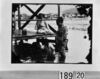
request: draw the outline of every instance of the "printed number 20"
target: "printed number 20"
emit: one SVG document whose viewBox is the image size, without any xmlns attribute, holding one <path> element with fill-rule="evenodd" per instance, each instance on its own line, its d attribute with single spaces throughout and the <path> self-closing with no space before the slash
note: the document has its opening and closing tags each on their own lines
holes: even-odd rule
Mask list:
<svg viewBox="0 0 100 79">
<path fill-rule="evenodd" d="M 84 79 L 85 75 L 85 73 L 83 72 L 77 72 L 76 77 L 78 79 Z"/>
</svg>

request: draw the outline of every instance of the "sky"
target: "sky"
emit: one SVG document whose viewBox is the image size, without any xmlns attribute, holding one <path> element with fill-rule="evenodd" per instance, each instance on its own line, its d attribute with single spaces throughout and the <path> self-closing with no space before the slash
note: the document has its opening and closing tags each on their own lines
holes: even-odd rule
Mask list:
<svg viewBox="0 0 100 79">
<path fill-rule="evenodd" d="M 58 12 L 58 8 L 57 5 L 47 5 L 39 12 L 42 13 L 57 13 Z M 67 10 L 68 8 L 68 10 L 76 7 L 74 6 L 76 5 L 61 5 L 61 11 Z M 25 13 L 29 15 L 33 15 L 32 14 L 29 10 L 28 12 L 28 8 L 27 10 L 24 6 L 20 8 L 21 14 Z M 34 11 L 35 11 L 39 8 L 37 7 L 40 7 L 40 5 L 26 5 L 29 7 Z M 17 15 L 17 10 L 16 13 Z"/>
</svg>

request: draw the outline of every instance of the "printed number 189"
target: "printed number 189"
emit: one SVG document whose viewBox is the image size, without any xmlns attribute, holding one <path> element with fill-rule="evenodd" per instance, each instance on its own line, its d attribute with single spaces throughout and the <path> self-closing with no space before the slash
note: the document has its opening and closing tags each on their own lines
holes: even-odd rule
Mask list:
<svg viewBox="0 0 100 79">
<path fill-rule="evenodd" d="M 62 73 L 61 71 L 61 79 L 73 79 L 73 73 L 71 72 L 66 72 Z"/>
</svg>

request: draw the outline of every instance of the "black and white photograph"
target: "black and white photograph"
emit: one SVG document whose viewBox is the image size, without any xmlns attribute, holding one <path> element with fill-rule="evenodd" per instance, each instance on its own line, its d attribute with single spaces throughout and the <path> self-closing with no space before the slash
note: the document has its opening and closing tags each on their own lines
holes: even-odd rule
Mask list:
<svg viewBox="0 0 100 79">
<path fill-rule="evenodd" d="M 66 3 L 12 3 L 11 6 L 11 50 L 11 64 L 22 64 L 20 63 L 27 64 L 92 64 L 92 38 L 93 18 L 93 4 L 86 4 Z"/>
</svg>

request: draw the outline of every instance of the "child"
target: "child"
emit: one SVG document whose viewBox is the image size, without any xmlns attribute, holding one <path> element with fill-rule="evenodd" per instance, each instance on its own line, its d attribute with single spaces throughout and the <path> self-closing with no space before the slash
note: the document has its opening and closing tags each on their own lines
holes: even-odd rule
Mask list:
<svg viewBox="0 0 100 79">
<path fill-rule="evenodd" d="M 64 63 L 65 61 L 66 55 L 65 57 L 65 52 L 67 45 L 67 40 L 68 42 L 67 38 L 67 34 L 68 30 L 67 29 L 63 24 L 63 18 L 62 17 L 58 17 L 56 21 L 56 22 L 58 26 L 58 30 L 56 34 L 56 39 L 55 37 L 56 41 L 56 52 L 58 52 L 60 56 L 59 59 L 59 63 Z"/>
</svg>

